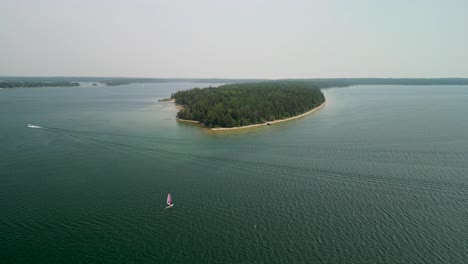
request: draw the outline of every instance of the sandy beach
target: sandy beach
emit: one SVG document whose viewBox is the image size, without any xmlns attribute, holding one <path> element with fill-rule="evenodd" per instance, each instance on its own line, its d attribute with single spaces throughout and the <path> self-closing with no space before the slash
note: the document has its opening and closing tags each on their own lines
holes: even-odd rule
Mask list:
<svg viewBox="0 0 468 264">
<path fill-rule="evenodd" d="M 225 131 L 236 130 L 252 128 L 256 127 L 267 126 L 267 123 L 271 125 L 283 122 L 289 121 L 300 118 L 313 113 L 316 111 L 320 110 L 322 108 L 326 105 L 326 101 L 325 100 L 322 104 L 315 108 L 309 111 L 299 115 L 295 116 L 289 118 L 276 120 L 263 123 L 244 126 L 227 128 L 220 127 L 216 128 L 206 128 L 213 131 Z M 184 122 L 196 123 L 199 124 L 203 126 L 199 121 L 191 120 L 180 119 L 176 119 L 177 121 Z"/>
</svg>

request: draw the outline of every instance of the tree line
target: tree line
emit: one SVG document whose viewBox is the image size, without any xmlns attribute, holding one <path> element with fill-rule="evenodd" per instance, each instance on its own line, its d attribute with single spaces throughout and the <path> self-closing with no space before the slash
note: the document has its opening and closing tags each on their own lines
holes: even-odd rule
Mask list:
<svg viewBox="0 0 468 264">
<path fill-rule="evenodd" d="M 62 87 L 79 86 L 79 83 L 73 82 L 47 82 L 27 81 L 3 81 L 1 82 L 0 83 L 0 88 L 16 88 L 25 87 L 29 88 L 36 87 Z"/>
<path fill-rule="evenodd" d="M 177 114 L 177 118 L 198 121 L 207 127 L 232 127 L 263 123 L 270 121 L 292 117 L 308 111 L 320 105 L 325 101 L 325 97 L 318 87 L 311 82 L 299 81 L 276 81 L 272 82 L 233 84 L 222 85 L 216 88 L 210 87 L 200 89 L 196 88 L 189 90 L 177 92 L 171 95 L 175 102 L 184 106 Z"/>
</svg>

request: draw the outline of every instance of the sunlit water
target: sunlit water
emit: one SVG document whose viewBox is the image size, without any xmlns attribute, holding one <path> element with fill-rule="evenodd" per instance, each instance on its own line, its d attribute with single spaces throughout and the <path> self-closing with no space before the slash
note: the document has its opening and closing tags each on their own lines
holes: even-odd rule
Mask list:
<svg viewBox="0 0 468 264">
<path fill-rule="evenodd" d="M 205 85 L 185 83 L 170 83 L 105 87 L 2 89 L 0 96 L 0 263 L 467 263 L 468 253 L 468 86 L 363 86 L 324 90 L 328 103 L 325 108 L 307 117 L 278 125 L 234 133 L 210 133 L 196 125 L 175 122 L 175 104 L 156 101 L 178 90 Z M 164 210 L 167 192 L 172 194 L 175 207 Z M 44 128 L 27 128 L 28 123 Z"/>
</svg>

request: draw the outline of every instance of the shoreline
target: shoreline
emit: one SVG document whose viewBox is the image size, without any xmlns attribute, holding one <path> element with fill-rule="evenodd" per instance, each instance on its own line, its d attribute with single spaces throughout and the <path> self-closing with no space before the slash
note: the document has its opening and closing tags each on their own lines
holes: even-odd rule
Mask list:
<svg viewBox="0 0 468 264">
<path fill-rule="evenodd" d="M 327 101 L 325 100 L 322 104 L 306 112 L 299 115 L 283 119 L 280 119 L 263 123 L 255 124 L 244 126 L 225 128 L 221 127 L 215 128 L 209 128 L 202 125 L 199 121 L 182 119 L 175 119 L 178 121 L 182 122 L 195 123 L 200 125 L 204 128 L 208 129 L 212 131 L 223 131 L 238 130 L 252 128 L 256 127 L 267 126 L 267 124 L 273 125 L 274 124 L 280 123 L 297 119 L 306 116 L 315 112 L 321 109 L 325 106 Z"/>
</svg>

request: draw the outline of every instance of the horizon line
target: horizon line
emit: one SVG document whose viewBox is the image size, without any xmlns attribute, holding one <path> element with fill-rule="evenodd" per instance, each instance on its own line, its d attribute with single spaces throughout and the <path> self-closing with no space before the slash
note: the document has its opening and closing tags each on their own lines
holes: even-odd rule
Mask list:
<svg viewBox="0 0 468 264">
<path fill-rule="evenodd" d="M 468 77 L 302 77 L 268 78 L 234 77 L 236 78 L 228 77 L 139 77 L 117 76 L 77 76 L 53 75 L 45 76 L 23 75 L 0 75 L 0 78 L 94 78 L 117 79 L 214 79 L 227 80 L 225 79 L 236 80 L 298 80 L 305 79 L 303 80 L 312 79 L 468 79 Z"/>
</svg>

